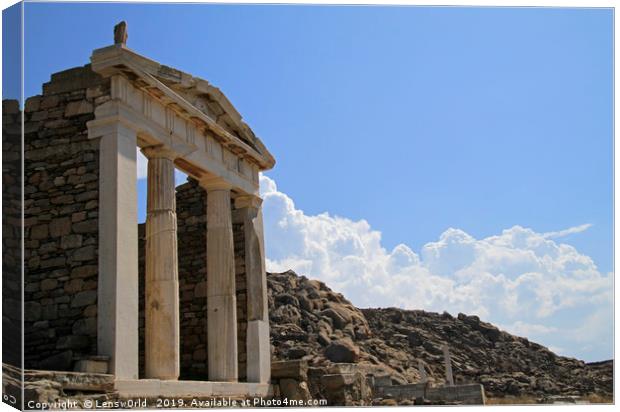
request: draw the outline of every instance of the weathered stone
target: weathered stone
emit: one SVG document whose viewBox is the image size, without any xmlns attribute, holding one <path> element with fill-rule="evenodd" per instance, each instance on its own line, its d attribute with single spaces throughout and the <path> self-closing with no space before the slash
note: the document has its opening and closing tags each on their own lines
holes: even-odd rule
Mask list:
<svg viewBox="0 0 620 412">
<path fill-rule="evenodd" d="M 20 109 L 18 100 L 7 99 L 2 101 L 2 108 L 3 114 L 16 114 L 20 113 Z"/>
<path fill-rule="evenodd" d="M 302 381 L 301 382 L 294 379 L 284 378 L 286 379 L 280 379 L 279 384 L 280 390 L 283 397 L 288 400 L 303 401 L 307 401 L 311 399 L 311 395 L 306 382 Z"/>
<path fill-rule="evenodd" d="M 410 347 L 414 347 L 422 345 L 423 341 L 422 337 L 419 333 L 415 331 L 411 331 L 408 335 L 408 340 Z"/>
<path fill-rule="evenodd" d="M 289 378 L 301 381 L 307 380 L 308 366 L 307 361 L 301 360 L 290 360 L 286 361 L 275 361 L 271 363 L 271 377 L 274 379 L 278 379 Z"/>
<path fill-rule="evenodd" d="M 194 296 L 197 298 L 203 298 L 207 296 L 207 285 L 206 281 L 202 282 L 197 283 L 194 289 Z"/>
<path fill-rule="evenodd" d="M 108 374 L 108 361 L 104 360 L 98 360 L 84 359 L 82 360 L 78 360 L 74 366 L 74 370 L 78 372 L 91 373 L 104 374 Z"/>
<path fill-rule="evenodd" d="M 83 314 L 86 317 L 93 317 L 97 315 L 97 306 L 95 305 L 90 305 L 84 309 Z"/>
<path fill-rule="evenodd" d="M 91 99 L 102 96 L 104 94 L 104 90 L 102 86 L 100 85 L 101 86 L 91 87 L 86 90 L 86 98 L 90 100 Z"/>
<path fill-rule="evenodd" d="M 41 360 L 40 365 L 41 369 L 52 370 L 66 370 L 70 369 L 72 364 L 73 358 L 73 352 L 70 350 L 66 350 Z"/>
<path fill-rule="evenodd" d="M 98 273 L 98 267 L 95 265 L 86 265 L 82 266 L 79 266 L 71 270 L 71 277 L 80 278 L 85 278 L 91 276 L 92 276 Z"/>
<path fill-rule="evenodd" d="M 278 295 L 275 297 L 276 304 L 281 305 L 285 305 L 290 304 L 295 306 L 299 306 L 299 302 L 298 299 L 291 295 L 287 293 L 283 293 Z"/>
<path fill-rule="evenodd" d="M 34 112 L 38 110 L 39 110 L 40 105 L 41 101 L 41 96 L 33 96 L 26 99 L 26 101 L 24 111 L 27 112 Z"/>
<path fill-rule="evenodd" d="M 73 213 L 71 218 L 72 222 L 80 222 L 86 219 L 86 212 L 84 211 L 79 212 Z"/>
<path fill-rule="evenodd" d="M 40 303 L 31 301 L 26 301 L 28 302 L 24 302 L 24 321 L 36 321 L 40 319 L 42 311 Z"/>
<path fill-rule="evenodd" d="M 72 330 L 73 334 L 78 335 L 83 335 L 96 336 L 97 324 L 96 318 L 90 318 L 78 319 L 73 325 Z"/>
<path fill-rule="evenodd" d="M 89 191 L 81 193 L 77 195 L 76 195 L 75 199 L 77 202 L 81 202 L 89 200 L 97 199 L 98 197 L 98 192 L 93 190 L 94 191 Z"/>
<path fill-rule="evenodd" d="M 58 105 L 59 103 L 59 97 L 56 95 L 53 95 L 49 96 L 44 96 L 40 103 L 40 109 L 49 109 Z"/>
<path fill-rule="evenodd" d="M 44 269 L 55 267 L 61 267 L 65 265 L 66 261 L 65 257 L 64 256 L 60 256 L 58 257 L 49 259 L 41 260 L 40 263 L 40 267 Z"/>
<path fill-rule="evenodd" d="M 195 351 L 194 352 L 192 357 L 194 361 L 196 361 L 201 362 L 206 360 L 207 356 L 205 348 L 199 348 Z"/>
<path fill-rule="evenodd" d="M 76 294 L 71 303 L 71 307 L 81 307 L 90 305 L 95 303 L 97 299 L 97 292 L 90 290 L 88 291 L 83 291 Z"/>
<path fill-rule="evenodd" d="M 54 320 L 58 318 L 58 305 L 56 304 L 44 304 L 46 305 L 42 305 L 42 318 L 45 319 L 50 320 Z"/>
<path fill-rule="evenodd" d="M 32 227 L 30 230 L 30 238 L 33 239 L 44 239 L 48 237 L 48 225 L 46 224 L 40 224 L 42 225 L 37 225 Z"/>
<path fill-rule="evenodd" d="M 327 368 L 327 372 L 330 374 L 354 374 L 358 372 L 359 368 L 358 364 L 350 363 L 334 363 Z"/>
<path fill-rule="evenodd" d="M 56 349 L 79 349 L 87 347 L 90 345 L 90 338 L 86 336 L 74 335 L 70 335 L 68 336 L 64 336 L 59 338 L 56 345 Z"/>
<path fill-rule="evenodd" d="M 359 358 L 359 348 L 353 344 L 350 340 L 345 339 L 341 339 L 336 341 L 332 341 L 327 347 L 325 351 L 325 356 L 331 361 L 337 363 L 352 363 L 356 362 Z"/>
<path fill-rule="evenodd" d="M 67 235 L 62 237 L 61 242 L 61 248 L 66 249 L 71 249 L 80 247 L 82 244 L 82 235 L 76 234 L 70 234 L 72 235 Z"/>
<path fill-rule="evenodd" d="M 69 294 L 74 294 L 82 290 L 84 283 L 83 279 L 77 278 L 79 279 L 73 279 L 68 282 L 65 283 L 64 288 L 65 292 Z"/>
<path fill-rule="evenodd" d="M 94 219 L 90 219 L 92 220 L 80 221 L 82 222 L 73 223 L 72 227 L 74 232 L 77 233 L 92 233 L 97 231 L 98 227 L 98 221 Z"/>
<path fill-rule="evenodd" d="M 40 286 L 40 290 L 45 291 L 52 290 L 56 288 L 59 282 L 55 279 L 45 279 L 41 281 Z"/>
<path fill-rule="evenodd" d="M 347 324 L 346 320 L 341 316 L 338 312 L 331 308 L 329 308 L 322 311 L 321 314 L 328 317 L 328 318 L 332 319 L 334 327 L 340 329 L 344 328 Z"/>
<path fill-rule="evenodd" d="M 79 115 L 93 112 L 93 105 L 89 101 L 83 100 L 81 101 L 71 102 L 66 106 L 65 113 L 65 117 L 71 117 Z"/>
<path fill-rule="evenodd" d="M 49 114 L 48 111 L 37 111 L 39 112 L 34 112 L 31 116 L 30 120 L 34 122 L 39 122 L 47 119 Z"/>
<path fill-rule="evenodd" d="M 71 232 L 71 220 L 67 216 L 62 218 L 58 218 L 51 221 L 49 225 L 49 229 L 51 237 L 58 237 L 66 235 Z"/>
<path fill-rule="evenodd" d="M 75 250 L 72 256 L 73 260 L 76 261 L 86 261 L 91 260 L 95 258 L 95 247 L 91 245 L 92 246 L 86 246 Z"/>
</svg>

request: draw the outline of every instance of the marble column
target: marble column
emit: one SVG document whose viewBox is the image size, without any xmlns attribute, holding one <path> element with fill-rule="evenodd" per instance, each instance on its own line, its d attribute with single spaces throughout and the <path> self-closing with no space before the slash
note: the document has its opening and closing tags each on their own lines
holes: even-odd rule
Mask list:
<svg viewBox="0 0 620 412">
<path fill-rule="evenodd" d="M 207 191 L 207 325 L 207 338 L 208 375 L 209 381 L 232 382 L 238 381 L 237 325 L 235 275 L 230 186 L 223 181 L 210 179 L 199 182 Z"/>
<path fill-rule="evenodd" d="M 235 208 L 241 213 L 244 226 L 245 254 L 245 264 L 247 288 L 247 339 L 246 343 L 247 361 L 247 378 L 248 382 L 268 383 L 270 379 L 270 349 L 267 288 L 265 265 L 264 239 L 262 210 L 261 206 L 262 200 L 258 196 L 245 195 L 235 198 Z"/>
<path fill-rule="evenodd" d="M 108 372 L 115 375 L 117 379 L 138 379 L 138 330 L 139 326 L 138 313 L 138 244 L 137 221 L 136 164 L 136 132 L 117 121 L 102 121 L 94 120 L 88 123 L 89 138 L 100 138 L 98 227 L 99 231 L 98 278 L 97 354 L 109 357 Z"/>
<path fill-rule="evenodd" d="M 179 298 L 176 202 L 174 172 L 174 154 L 160 146 L 154 146 L 141 149 L 148 159 L 147 190 L 147 206 L 145 256 L 145 378 L 168 380 L 177 380 L 180 372 L 180 351 Z"/>
</svg>

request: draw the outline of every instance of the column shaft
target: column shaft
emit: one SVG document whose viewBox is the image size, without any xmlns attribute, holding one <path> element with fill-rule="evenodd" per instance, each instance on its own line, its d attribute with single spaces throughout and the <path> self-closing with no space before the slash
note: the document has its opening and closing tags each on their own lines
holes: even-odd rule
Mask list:
<svg viewBox="0 0 620 412">
<path fill-rule="evenodd" d="M 174 175 L 174 164 L 171 157 L 164 157 L 159 153 L 145 149 L 148 159 L 147 218 L 146 223 L 145 268 L 145 373 L 147 378 L 174 380 L 178 378 L 180 371 L 179 289 L 178 280 L 177 229 Z"/>
<path fill-rule="evenodd" d="M 101 134 L 97 127 L 89 125 L 89 135 L 94 138 L 100 136 L 99 217 L 99 264 L 98 284 L 97 349 L 98 354 L 110 357 L 109 372 L 121 379 L 138 379 L 138 247 L 137 218 L 136 167 L 136 133 L 118 124 L 106 126 L 105 134 Z"/>
<path fill-rule="evenodd" d="M 208 365 L 209 381 L 220 381 L 233 382 L 238 380 L 237 349 L 237 326 L 235 284 L 235 273 L 230 190 L 226 188 L 207 188 L 207 281 Z"/>
<path fill-rule="evenodd" d="M 248 382 L 268 383 L 270 379 L 270 347 L 266 276 L 265 265 L 264 240 L 262 210 L 261 206 L 262 200 L 254 196 L 240 196 L 235 201 L 235 206 L 243 216 L 245 248 L 245 265 L 247 288 L 247 315 L 248 319 L 246 348 L 247 354 L 247 378 Z"/>
</svg>

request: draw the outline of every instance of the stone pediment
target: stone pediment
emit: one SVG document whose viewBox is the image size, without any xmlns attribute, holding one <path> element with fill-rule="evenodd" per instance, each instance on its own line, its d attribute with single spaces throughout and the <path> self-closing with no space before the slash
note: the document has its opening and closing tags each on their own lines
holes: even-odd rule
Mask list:
<svg viewBox="0 0 620 412">
<path fill-rule="evenodd" d="M 258 139 L 248 125 L 243 121 L 241 116 L 220 89 L 212 85 L 206 80 L 192 76 L 179 70 L 163 65 L 161 65 L 155 77 L 176 92 L 186 100 L 230 132 L 255 148 Z"/>
<path fill-rule="evenodd" d="M 241 116 L 220 89 L 212 85 L 206 80 L 196 77 L 177 69 L 166 66 L 140 55 L 129 49 L 123 43 L 95 50 L 91 57 L 91 64 L 94 71 L 107 77 L 119 74 L 128 79 L 133 86 L 147 93 L 166 107 L 172 110 L 180 117 L 192 122 L 198 130 L 213 133 L 221 144 L 239 157 L 245 158 L 257 165 L 259 170 L 268 170 L 274 166 L 275 160 L 261 141 L 244 121 Z"/>
</svg>

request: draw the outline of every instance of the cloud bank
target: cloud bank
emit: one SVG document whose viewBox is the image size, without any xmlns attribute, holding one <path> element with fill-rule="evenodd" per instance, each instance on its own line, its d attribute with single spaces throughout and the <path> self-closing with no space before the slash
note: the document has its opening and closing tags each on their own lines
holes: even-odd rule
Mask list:
<svg viewBox="0 0 620 412">
<path fill-rule="evenodd" d="M 591 225 L 587 224 L 555 232 L 539 233 L 529 228 L 514 226 L 494 236 L 478 239 L 457 228 L 449 228 L 440 235 L 438 241 L 426 243 L 418 253 L 402 243 L 388 251 L 382 244 L 380 232 L 371 228 L 366 220 L 354 221 L 326 213 L 310 216 L 296 208 L 292 199 L 278 190 L 275 181 L 263 175 L 261 181 L 267 253 L 267 267 L 269 271 L 293 270 L 308 277 L 319 279 L 343 294 L 359 307 L 398 307 L 442 312 L 475 314 L 514 334 L 525 336 L 563 354 L 589 360 L 611 359 L 613 348 L 613 295 L 612 274 L 601 274 L 592 259 L 559 240 L 564 236 L 585 231 Z"/>
<path fill-rule="evenodd" d="M 592 259 L 560 241 L 561 237 L 586 231 L 591 225 L 585 224 L 553 232 L 539 233 L 529 228 L 514 226 L 494 236 L 478 239 L 457 228 L 450 228 L 441 233 L 437 241 L 426 243 L 418 253 L 402 243 L 388 251 L 382 244 L 380 232 L 371 228 L 365 220 L 355 221 L 325 213 L 311 216 L 296 208 L 292 199 L 278 190 L 275 182 L 267 176 L 261 176 L 261 191 L 265 224 L 267 270 L 276 272 L 291 269 L 302 275 L 324 281 L 332 288 L 342 293 L 358 307 L 396 307 L 442 312 L 475 314 L 511 333 L 529 338 L 548 347 L 557 353 L 590 361 L 608 359 L 613 356 L 613 274 L 601 274 Z M 138 179 L 146 178 L 146 158 L 138 151 Z M 186 175 L 177 171 L 175 177 L 177 185 L 185 182 Z"/>
</svg>

